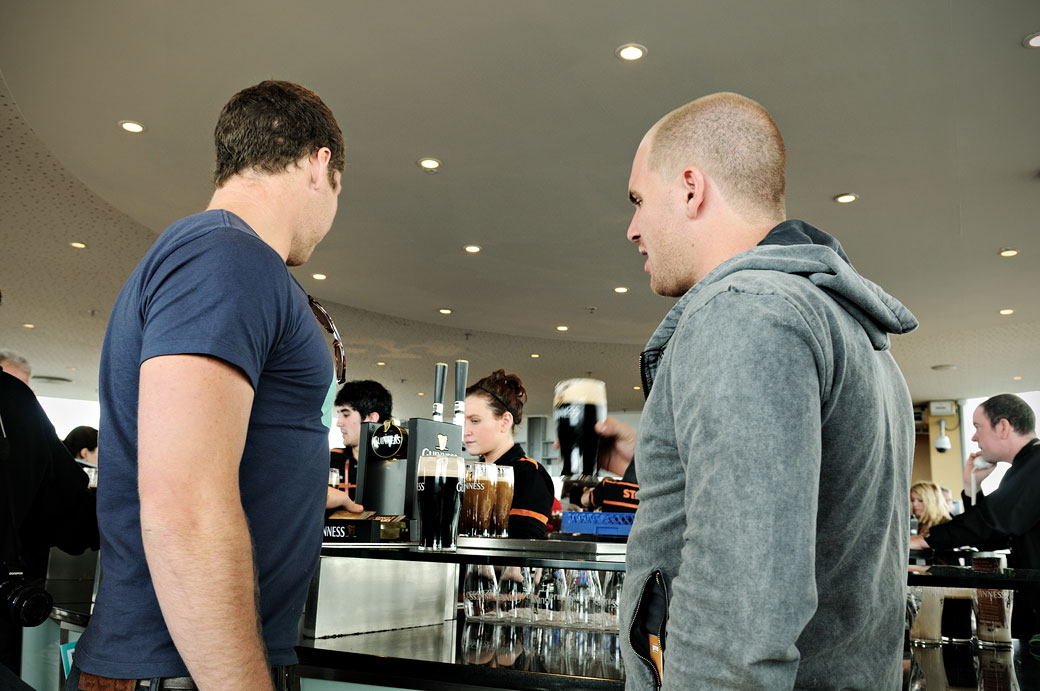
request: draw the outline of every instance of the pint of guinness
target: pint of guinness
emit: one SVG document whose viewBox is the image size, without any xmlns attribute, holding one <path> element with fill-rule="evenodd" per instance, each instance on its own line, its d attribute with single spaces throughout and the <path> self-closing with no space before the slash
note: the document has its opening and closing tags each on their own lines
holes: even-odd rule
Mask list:
<svg viewBox="0 0 1040 691">
<path fill-rule="evenodd" d="M 463 460 L 458 456 L 422 455 L 419 461 L 417 476 L 417 496 L 419 512 L 419 550 L 432 550 L 455 551 L 456 540 L 465 482 L 465 465 Z"/>
<path fill-rule="evenodd" d="M 596 423 L 606 418 L 607 410 L 605 384 L 602 380 L 578 378 L 561 381 L 556 385 L 554 400 L 554 416 L 562 463 L 562 475 L 595 478 L 598 473 L 598 455 L 600 439 L 594 428 Z"/>
<path fill-rule="evenodd" d="M 497 478 L 495 465 L 486 463 L 478 462 L 466 465 L 465 487 L 460 532 L 465 536 L 487 537 L 492 535 L 492 520 L 496 503 Z"/>
</svg>

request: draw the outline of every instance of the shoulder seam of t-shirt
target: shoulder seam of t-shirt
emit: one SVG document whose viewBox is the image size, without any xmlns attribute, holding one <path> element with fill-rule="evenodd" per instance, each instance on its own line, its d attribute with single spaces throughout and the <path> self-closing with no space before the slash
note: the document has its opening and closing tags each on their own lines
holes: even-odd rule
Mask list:
<svg viewBox="0 0 1040 691">
<path fill-rule="evenodd" d="M 187 340 L 183 341 L 165 341 L 157 348 L 142 349 L 140 356 L 140 364 L 151 358 L 172 355 L 200 355 L 214 357 L 234 366 L 242 371 L 250 382 L 251 386 L 255 391 L 259 383 L 249 372 L 249 368 L 230 358 L 234 356 L 242 360 L 248 359 L 249 355 L 233 345 L 219 340 L 214 341 Z"/>
</svg>

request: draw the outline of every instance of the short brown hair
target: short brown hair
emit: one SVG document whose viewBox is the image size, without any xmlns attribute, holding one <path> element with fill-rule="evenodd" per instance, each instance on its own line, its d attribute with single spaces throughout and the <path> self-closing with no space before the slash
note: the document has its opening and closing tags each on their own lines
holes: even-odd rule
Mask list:
<svg viewBox="0 0 1040 691">
<path fill-rule="evenodd" d="M 267 173 L 277 173 L 285 170 L 304 157 L 323 147 L 329 147 L 331 154 L 328 170 L 330 184 L 336 188 L 335 174 L 345 170 L 345 148 L 342 133 L 331 111 L 314 92 L 294 83 L 269 80 L 236 93 L 221 111 L 215 130 L 216 158 L 215 185 L 219 188 L 233 176 L 244 170 L 252 168 Z"/>
<path fill-rule="evenodd" d="M 727 200 L 743 215 L 757 218 L 765 214 L 776 222 L 786 219 L 785 198 L 786 149 L 778 127 L 766 110 L 755 101 L 734 93 L 716 93 L 693 101 L 673 111 L 661 119 L 652 129 L 648 163 L 650 169 L 666 177 L 676 174 L 684 166 L 695 165 L 706 171 L 720 187 Z"/>
</svg>

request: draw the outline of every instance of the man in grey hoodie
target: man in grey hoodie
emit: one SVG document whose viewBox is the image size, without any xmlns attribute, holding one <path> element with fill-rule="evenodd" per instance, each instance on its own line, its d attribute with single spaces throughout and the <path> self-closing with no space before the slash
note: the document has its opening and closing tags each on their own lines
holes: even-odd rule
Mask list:
<svg viewBox="0 0 1040 691">
<path fill-rule="evenodd" d="M 644 136 L 634 159 L 628 194 L 636 208 L 627 236 L 647 258 L 645 267 L 655 293 L 680 298 L 650 339 L 640 363 L 646 399 L 635 453 L 640 505 L 628 542 L 627 575 L 622 606 L 622 634 L 628 689 L 682 689 L 896 689 L 900 686 L 909 521 L 907 502 L 914 438 L 912 407 L 905 381 L 889 352 L 889 333 L 908 333 L 918 325 L 910 311 L 854 270 L 836 239 L 801 221 L 785 220 L 785 148 L 776 124 L 760 105 L 739 95 L 722 93 L 701 98 L 667 115 Z"/>
</svg>

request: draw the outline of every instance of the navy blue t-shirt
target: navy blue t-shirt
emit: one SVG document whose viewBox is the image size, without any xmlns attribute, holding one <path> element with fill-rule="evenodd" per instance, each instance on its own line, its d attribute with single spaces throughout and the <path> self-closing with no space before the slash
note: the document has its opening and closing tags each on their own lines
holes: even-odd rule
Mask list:
<svg viewBox="0 0 1040 691">
<path fill-rule="evenodd" d="M 111 678 L 186 676 L 187 670 L 169 636 L 150 579 L 141 539 L 137 454 L 137 414 L 140 364 L 151 357 L 174 354 L 206 354 L 240 367 L 255 391 L 239 476 L 242 501 L 254 544 L 264 639 L 271 664 L 294 664 L 299 622 L 308 584 L 319 556 L 327 479 L 328 431 L 322 421 L 322 406 L 333 376 L 333 363 L 322 332 L 309 307 L 307 296 L 279 255 L 240 218 L 224 210 L 213 210 L 182 219 L 165 230 L 134 271 L 119 294 L 107 328 L 100 368 L 101 423 L 99 445 L 105 450 L 97 497 L 103 577 L 89 626 L 77 645 L 76 664 L 86 671 Z"/>
</svg>

